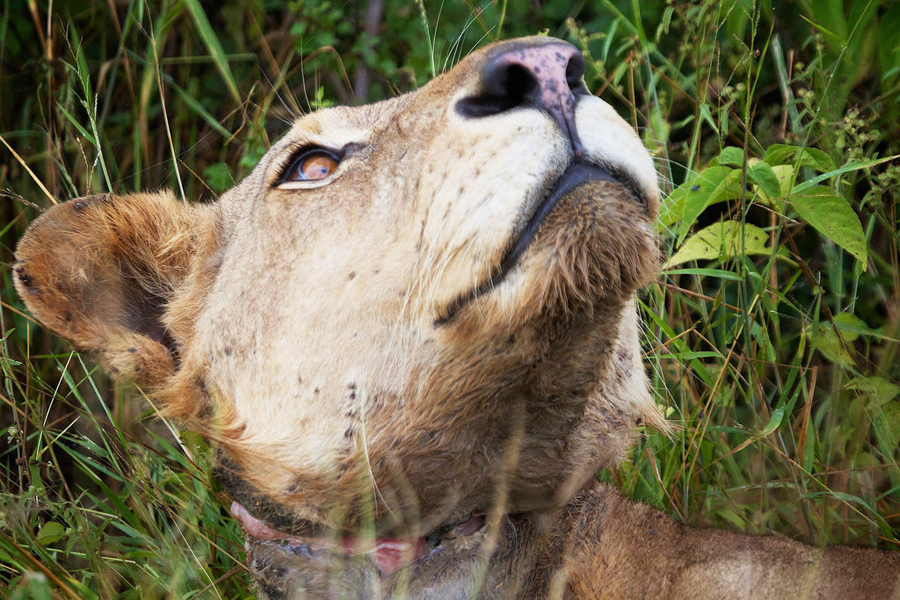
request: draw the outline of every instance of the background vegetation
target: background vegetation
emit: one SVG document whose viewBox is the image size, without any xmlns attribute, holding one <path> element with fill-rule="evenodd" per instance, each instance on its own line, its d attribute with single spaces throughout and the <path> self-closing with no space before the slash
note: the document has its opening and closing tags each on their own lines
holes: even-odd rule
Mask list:
<svg viewBox="0 0 900 600">
<path fill-rule="evenodd" d="M 897 550 L 900 537 L 900 361 L 900 286 L 897 199 L 900 171 L 900 4 L 879 0 L 699 0 L 691 2 L 638 2 L 634 0 L 455 0 L 416 2 L 409 0 L 108 0 L 12 0 L 0 15 L 0 424 L 0 597 L 245 598 L 249 593 L 239 534 L 209 479 L 210 451 L 203 441 L 158 418 L 137 389 L 113 386 L 68 346 L 37 328 L 16 296 L 10 277 L 15 242 L 43 206 L 75 196 L 109 190 L 117 192 L 166 186 L 191 199 L 213 199 L 246 173 L 295 115 L 323 106 L 384 98 L 415 88 L 475 48 L 492 40 L 541 32 L 571 40 L 587 55 L 589 88 L 613 104 L 638 129 L 656 158 L 667 194 L 659 228 L 671 258 L 661 279 L 644 294 L 647 353 L 661 409 L 682 426 L 673 440 L 646 430 L 628 463 L 599 476 L 686 521 L 753 532 L 778 531 L 814 544 L 852 542 Z"/>
</svg>

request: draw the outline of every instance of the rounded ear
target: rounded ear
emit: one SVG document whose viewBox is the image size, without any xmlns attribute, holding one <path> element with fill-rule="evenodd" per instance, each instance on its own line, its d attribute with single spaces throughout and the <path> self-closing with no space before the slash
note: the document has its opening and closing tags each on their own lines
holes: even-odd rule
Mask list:
<svg viewBox="0 0 900 600">
<path fill-rule="evenodd" d="M 209 206 L 194 206 L 179 201 L 168 192 L 119 196 L 103 195 L 80 198 L 53 207 L 33 222 L 20 241 L 16 250 L 15 285 L 27 307 L 43 326 L 72 341 L 78 349 L 97 354 L 104 366 L 117 378 L 135 380 L 151 388 L 161 387 L 174 372 L 178 361 L 178 344 L 164 324 L 163 316 L 168 302 L 189 274 L 194 258 L 208 242 L 213 216 Z"/>
</svg>

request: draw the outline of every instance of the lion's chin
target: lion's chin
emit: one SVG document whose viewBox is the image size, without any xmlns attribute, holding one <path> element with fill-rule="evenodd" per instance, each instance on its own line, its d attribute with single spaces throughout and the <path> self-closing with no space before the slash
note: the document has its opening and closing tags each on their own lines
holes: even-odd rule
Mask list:
<svg viewBox="0 0 900 600">
<path fill-rule="evenodd" d="M 529 251 L 522 259 L 524 274 L 521 293 L 523 305 L 541 306 L 541 312 L 581 313 L 624 301 L 654 278 L 659 266 L 659 250 L 647 213 L 646 205 L 638 201 L 628 187 L 616 182 L 595 180 L 576 187 L 561 198 L 544 221 Z"/>
</svg>

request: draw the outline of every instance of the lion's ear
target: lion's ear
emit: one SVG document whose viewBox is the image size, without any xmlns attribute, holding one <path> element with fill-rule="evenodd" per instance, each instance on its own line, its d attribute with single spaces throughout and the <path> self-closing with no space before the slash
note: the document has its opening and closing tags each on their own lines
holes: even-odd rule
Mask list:
<svg viewBox="0 0 900 600">
<path fill-rule="evenodd" d="M 169 193 L 121 195 L 103 195 L 80 198 L 53 207 L 34 221 L 18 244 L 15 269 L 16 286 L 27 307 L 45 327 L 72 341 L 78 349 L 96 353 L 105 367 L 117 378 L 135 380 L 152 388 L 162 386 L 174 372 L 178 361 L 178 347 L 163 319 L 168 301 L 187 277 L 203 233 L 208 230 L 209 209 L 180 202 Z"/>
</svg>

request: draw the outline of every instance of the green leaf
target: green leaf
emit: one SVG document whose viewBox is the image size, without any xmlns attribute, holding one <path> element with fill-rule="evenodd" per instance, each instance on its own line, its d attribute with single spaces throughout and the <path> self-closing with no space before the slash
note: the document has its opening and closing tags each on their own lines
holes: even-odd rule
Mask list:
<svg viewBox="0 0 900 600">
<path fill-rule="evenodd" d="M 822 32 L 830 45 L 837 49 L 832 52 L 837 54 L 837 51 L 846 48 L 847 43 L 846 38 L 820 24 L 813 21 L 801 14 L 800 17 L 821 32 Z M 835 20 L 840 24 L 843 20 L 844 25 L 841 29 L 846 29 L 846 24 L 842 17 Z M 832 2 L 824 2 L 828 5 L 835 4 Z"/>
<path fill-rule="evenodd" d="M 784 198 L 789 195 L 789 191 L 792 189 L 794 180 L 794 170 L 792 166 L 788 165 L 778 165 L 772 167 L 772 170 L 779 182 L 780 189 L 778 198 Z"/>
<path fill-rule="evenodd" d="M 885 441 L 885 448 L 897 448 L 900 444 L 900 400 L 891 400 L 880 407 L 875 413 L 873 421 L 879 432 Z"/>
<path fill-rule="evenodd" d="M 813 492 L 801 495 L 801 498 L 806 498 L 813 499 L 821 497 L 826 497 L 831 498 L 852 504 L 858 504 L 862 506 L 877 519 L 884 519 L 879 517 L 877 512 L 871 505 L 861 498 L 857 496 L 843 492 L 833 491 L 829 490 L 824 492 Z"/>
<path fill-rule="evenodd" d="M 873 166 L 893 161 L 900 157 L 900 154 L 887 157 L 858 162 L 849 162 L 841 167 L 819 175 L 810 180 L 798 185 L 794 188 L 792 193 L 801 193 L 813 188 L 819 183 L 845 173 L 860 170 L 867 169 Z"/>
<path fill-rule="evenodd" d="M 216 193 L 220 194 L 230 188 L 234 185 L 234 179 L 229 166 L 227 163 L 219 162 L 210 165 L 204 169 L 203 174 L 208 186 Z"/>
<path fill-rule="evenodd" d="M 846 312 L 838 314 L 834 318 L 834 323 L 840 331 L 844 340 L 848 342 L 852 342 L 858 339 L 860 333 L 868 331 L 868 327 L 864 324 L 866 323 L 851 313 Z"/>
<path fill-rule="evenodd" d="M 857 377 L 848 384 L 848 389 L 854 389 L 866 392 L 870 395 L 874 406 L 878 407 L 887 403 L 900 395 L 900 386 L 884 378 L 875 376 Z"/>
<path fill-rule="evenodd" d="M 821 172 L 831 171 L 836 168 L 833 161 L 827 153 L 818 149 L 779 144 L 774 144 L 766 150 L 763 161 L 771 166 L 786 164 L 812 168 Z"/>
<path fill-rule="evenodd" d="M 773 200 L 782 197 L 781 186 L 778 176 L 769 164 L 765 162 L 757 162 L 748 170 L 748 179 L 757 185 L 767 198 Z"/>
<path fill-rule="evenodd" d="M 665 271 L 661 274 L 665 277 L 679 275 L 694 275 L 704 277 L 711 277 L 737 281 L 744 281 L 745 277 L 733 272 L 719 269 L 705 268 L 686 268 L 684 269 L 675 269 Z"/>
<path fill-rule="evenodd" d="M 56 542 L 65 537 L 65 529 L 63 525 L 55 521 L 51 521 L 44 524 L 40 529 L 37 535 L 37 540 L 40 544 L 45 546 Z"/>
<path fill-rule="evenodd" d="M 708 105 L 704 103 L 699 106 L 701 121 L 707 123 L 713 132 L 714 131 L 718 136 L 719 132 L 718 124 L 712 114 Z"/>
<path fill-rule="evenodd" d="M 49 582 L 43 574 L 29 571 L 20 579 L 16 588 L 10 596 L 11 600 L 52 600 L 53 596 Z"/>
<path fill-rule="evenodd" d="M 92 146 L 97 147 L 96 140 L 93 135 L 86 130 L 75 117 L 68 112 L 63 106 L 58 104 L 57 107 L 63 114 L 66 118 Z"/>
<path fill-rule="evenodd" d="M 706 169 L 689 180 L 674 191 L 663 203 L 660 213 L 660 224 L 664 226 L 671 226 L 681 220 L 679 231 L 679 240 L 683 239 L 699 215 L 711 204 L 740 197 L 740 171 L 729 167 L 715 166 Z"/>
<path fill-rule="evenodd" d="M 886 11 L 880 19 L 878 38 L 879 59 L 881 63 L 882 80 L 891 78 L 893 72 L 900 68 L 900 4 L 897 4 Z"/>
<path fill-rule="evenodd" d="M 810 7 L 812 16 L 815 21 L 813 24 L 821 30 L 827 31 L 829 35 L 843 40 L 847 39 L 850 30 L 848 21 L 845 15 L 843 0 L 818 0 L 812 3 Z"/>
<path fill-rule="evenodd" d="M 173 88 L 187 105 L 192 109 L 214 129 L 227 140 L 232 137 L 232 133 L 220 124 L 219 121 L 206 110 L 199 101 L 194 98 L 186 91 L 175 83 L 172 79 L 167 77 L 166 80 L 167 85 Z"/>
<path fill-rule="evenodd" d="M 182 0 L 194 20 L 201 38 L 209 51 L 216 66 L 220 72 L 232 97 L 237 104 L 242 104 L 234 76 L 231 70 L 224 50 L 214 30 L 198 0 Z"/>
<path fill-rule="evenodd" d="M 744 153 L 743 149 L 737 147 L 729 146 L 724 148 L 718 157 L 714 158 L 711 164 L 716 165 L 727 166 L 742 167 L 744 162 Z"/>
<path fill-rule="evenodd" d="M 767 233 L 756 226 L 735 221 L 725 221 L 716 223 L 702 230 L 689 238 L 675 254 L 666 263 L 665 268 L 691 261 L 700 260 L 723 259 L 738 255 L 771 254 L 771 249 L 765 246 L 769 237 Z"/>
<path fill-rule="evenodd" d="M 733 510 L 727 508 L 716 511 L 717 516 L 725 520 L 731 527 L 740 532 L 746 532 L 747 529 L 748 519 L 740 515 Z"/>
<path fill-rule="evenodd" d="M 848 348 L 849 340 L 839 338 L 832 327 L 829 323 L 820 323 L 817 328 L 810 328 L 812 335 L 812 345 L 817 350 L 826 358 L 833 363 L 849 368 L 854 366 L 854 360 Z"/>
<path fill-rule="evenodd" d="M 76 591 L 82 600 L 94 600 L 100 597 L 81 582 L 70 577 L 66 579 L 67 586 L 68 585 Z"/>
<path fill-rule="evenodd" d="M 829 239 L 844 249 L 860 261 L 864 271 L 867 264 L 867 250 L 864 232 L 859 218 L 846 199 L 834 193 L 830 188 L 816 186 L 799 193 L 795 189 L 790 198 L 791 203 L 801 218 Z"/>
<path fill-rule="evenodd" d="M 763 429 L 758 433 L 756 437 L 764 437 L 769 435 L 778 429 L 784 417 L 785 411 L 785 406 L 781 406 L 773 410 L 769 421 Z"/>
<path fill-rule="evenodd" d="M 721 358 L 722 354 L 716 351 L 688 351 L 686 352 L 674 352 L 670 354 L 673 358 L 676 358 L 680 361 L 686 361 L 696 359 L 710 358 L 713 359 Z"/>
</svg>

